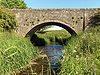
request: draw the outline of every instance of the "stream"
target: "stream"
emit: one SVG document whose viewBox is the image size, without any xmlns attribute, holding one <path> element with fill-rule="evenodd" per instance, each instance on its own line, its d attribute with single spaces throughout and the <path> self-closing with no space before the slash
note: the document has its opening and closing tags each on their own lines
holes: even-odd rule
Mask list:
<svg viewBox="0 0 100 75">
<path fill-rule="evenodd" d="M 63 51 L 62 53 L 63 46 L 61 45 L 57 45 L 53 44 L 55 45 L 47 45 L 44 47 L 40 47 L 39 49 L 42 53 L 47 55 L 47 61 L 49 62 L 49 66 L 47 66 L 46 70 L 48 69 L 51 68 L 49 69 L 55 73 L 50 72 L 52 73 L 46 74 L 42 74 L 45 75 L 57 75 L 58 72 L 59 74 L 61 66 L 60 61 L 62 59 Z M 47 62 L 43 62 L 46 63 L 47 65 Z M 44 60 L 43 59 L 43 61 L 44 61 Z M 49 67 L 50 68 L 48 68 L 48 67 Z M 44 69 L 44 71 L 45 71 L 45 70 Z M 40 73 L 40 75 L 41 75 L 41 74 Z"/>
<path fill-rule="evenodd" d="M 44 52 L 48 57 L 50 61 L 51 67 L 52 69 L 56 71 L 60 69 L 60 65 L 59 61 L 62 57 L 63 53 L 62 52 L 63 46 L 61 45 L 48 45 L 44 47 Z"/>
<path fill-rule="evenodd" d="M 60 68 L 61 66 L 59 62 L 60 59 L 62 59 L 63 52 L 62 54 L 63 46 L 61 45 L 47 45 L 43 47 L 38 47 L 39 51 L 41 52 L 38 58 L 34 60 L 31 61 L 31 69 L 29 66 L 28 68 L 21 71 L 20 73 L 16 74 L 17 75 L 58 75 L 59 71 L 60 73 Z"/>
</svg>

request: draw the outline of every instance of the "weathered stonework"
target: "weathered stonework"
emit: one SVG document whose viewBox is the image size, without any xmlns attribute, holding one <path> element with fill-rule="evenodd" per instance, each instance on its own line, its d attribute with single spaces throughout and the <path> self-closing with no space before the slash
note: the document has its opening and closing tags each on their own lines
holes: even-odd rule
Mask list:
<svg viewBox="0 0 100 75">
<path fill-rule="evenodd" d="M 69 25 L 67 26 L 71 28 L 70 29 L 74 30 L 77 34 L 81 32 L 83 29 L 87 28 L 87 26 L 89 22 L 91 16 L 92 16 L 97 12 L 98 8 L 91 8 L 87 9 L 89 8 L 80 9 L 64 8 L 60 9 L 13 9 L 12 11 L 15 13 L 17 22 L 19 26 L 18 27 L 17 32 L 24 36 L 35 26 L 38 25 L 44 25 L 40 23 L 50 22 L 50 21 L 52 22 L 54 21 L 55 23 L 53 24 L 57 24 L 56 23 L 56 21 L 61 23 L 62 25 L 64 24 Z M 48 24 L 50 23 L 46 23 Z"/>
</svg>

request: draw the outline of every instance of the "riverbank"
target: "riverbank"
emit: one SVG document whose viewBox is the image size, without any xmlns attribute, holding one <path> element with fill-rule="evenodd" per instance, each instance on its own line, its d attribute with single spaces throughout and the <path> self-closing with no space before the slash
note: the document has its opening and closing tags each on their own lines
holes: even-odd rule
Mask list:
<svg viewBox="0 0 100 75">
<path fill-rule="evenodd" d="M 50 30 L 43 33 L 40 33 L 36 32 L 35 34 L 39 37 L 45 40 L 46 44 L 55 44 L 55 42 L 62 45 L 65 43 L 66 43 L 66 42 L 71 35 L 70 34 L 70 33 L 63 29 L 64 30 Z"/>
<path fill-rule="evenodd" d="M 62 66 L 60 75 L 99 75 L 100 73 L 100 26 L 96 26 L 98 27 L 92 27 L 86 31 L 79 35 L 75 37 L 71 38 L 71 39 L 66 47 L 65 47 L 63 59 L 61 62 L 61 64 Z"/>
<path fill-rule="evenodd" d="M 2 32 L 0 32 L 0 75 L 10 75 L 12 73 L 16 73 L 14 72 L 19 71 L 23 68 L 28 64 L 29 64 L 29 62 L 37 56 L 37 52 L 36 54 L 37 51 L 36 48 L 34 48 L 32 44 L 29 42 L 31 41 L 26 38 L 20 37 L 22 36 L 14 35 L 17 33 Z"/>
<path fill-rule="evenodd" d="M 21 36 L 17 35 L 15 35 L 15 33 L 4 32 L 0 32 L 0 73 L 1 75 L 5 75 L 12 74 L 10 73 L 16 74 L 16 71 L 18 75 L 31 74 L 39 74 L 48 75 L 52 73 L 54 74 L 55 72 L 51 70 L 51 67 L 50 60 L 46 54 L 41 54 L 41 51 L 42 50 L 38 51 L 37 52 L 37 48 L 36 48 L 31 44 L 30 40 L 26 38 L 22 38 Z M 87 75 L 94 75 L 92 74 L 99 75 L 100 73 L 100 68 L 99 70 L 100 64 L 100 38 L 99 40 L 100 34 L 100 26 L 97 27 L 88 29 L 88 30 L 79 35 L 75 37 L 73 37 L 68 41 L 67 45 L 64 45 L 63 55 L 63 59 L 60 61 L 61 65 L 60 72 L 58 75 L 77 75 L 81 74 L 82 75 L 86 74 Z M 50 36 L 53 35 L 51 38 L 53 38 L 55 40 L 55 36 L 56 36 L 60 39 L 61 37 L 61 39 L 65 38 L 65 35 L 69 36 L 64 31 L 64 36 L 61 32 L 51 31 L 50 30 L 49 34 L 43 34 L 43 37 L 39 34 L 40 35 L 36 35 L 40 37 L 40 38 L 44 38 L 45 36 L 50 42 Z M 51 54 L 53 54 L 53 51 L 51 51 Z M 54 46 L 55 43 L 53 43 Z M 40 53 L 36 53 L 39 52 L 40 52 Z M 59 36 L 58 34 L 59 32 Z M 49 38 L 47 38 L 48 36 Z M 49 42 L 48 44 L 50 44 Z M 63 35 L 60 35 L 61 34 Z M 51 47 L 50 48 L 51 50 Z M 56 53 L 57 55 L 57 52 Z"/>
</svg>

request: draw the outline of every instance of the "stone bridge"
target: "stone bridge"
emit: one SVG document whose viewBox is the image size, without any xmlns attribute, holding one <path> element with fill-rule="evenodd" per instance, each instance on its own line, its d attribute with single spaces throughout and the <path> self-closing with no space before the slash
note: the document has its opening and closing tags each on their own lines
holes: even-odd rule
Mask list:
<svg viewBox="0 0 100 75">
<path fill-rule="evenodd" d="M 45 26 L 52 25 L 56 25 L 61 27 L 67 30 L 71 35 L 78 34 L 84 30 L 89 26 L 90 18 L 97 12 L 98 8 L 87 8 L 79 9 L 67 8 L 64 8 L 60 9 L 13 9 L 12 11 L 15 13 L 17 22 L 18 24 L 17 32 L 23 36 L 30 35 L 28 36 L 32 36 L 34 32 L 35 33 L 38 29 L 40 29 Z"/>
</svg>

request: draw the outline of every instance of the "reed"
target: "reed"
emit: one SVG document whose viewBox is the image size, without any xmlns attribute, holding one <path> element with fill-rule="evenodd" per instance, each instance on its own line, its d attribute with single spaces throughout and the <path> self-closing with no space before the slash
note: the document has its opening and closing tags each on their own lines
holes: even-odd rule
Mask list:
<svg viewBox="0 0 100 75">
<path fill-rule="evenodd" d="M 29 64 L 30 61 L 36 57 L 37 53 L 36 54 L 36 49 L 35 49 L 27 38 L 24 38 L 20 36 L 16 35 L 15 34 L 17 33 L 2 32 L 0 32 L 0 75 L 10 75 L 10 73 L 17 71 L 18 71 L 22 68 L 23 68 L 28 64 Z"/>
<path fill-rule="evenodd" d="M 62 66 L 61 70 L 60 75 L 99 75 L 100 73 L 100 26 L 96 27 L 94 27 L 89 29 L 81 34 L 77 36 L 72 38 L 69 42 L 67 46 L 65 47 L 63 59 L 61 62 Z"/>
</svg>

